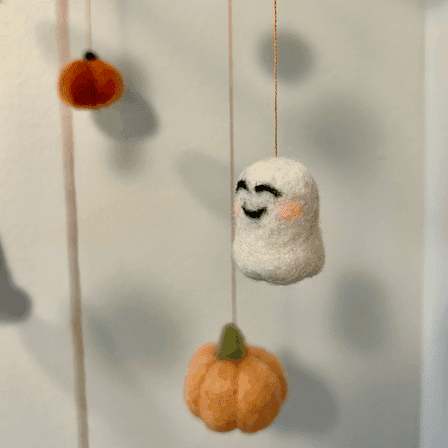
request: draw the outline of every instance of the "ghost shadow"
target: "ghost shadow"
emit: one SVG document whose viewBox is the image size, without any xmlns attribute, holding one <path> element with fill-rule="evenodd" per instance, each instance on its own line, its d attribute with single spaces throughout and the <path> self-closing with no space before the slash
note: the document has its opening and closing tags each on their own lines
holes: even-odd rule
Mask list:
<svg viewBox="0 0 448 448">
<path fill-rule="evenodd" d="M 288 349 L 279 352 L 279 357 L 286 369 L 289 380 L 289 386 L 287 398 L 283 406 L 279 415 L 273 424 L 273 429 L 287 433 L 306 434 L 312 436 L 326 433 L 332 430 L 338 421 L 340 411 L 335 398 L 336 394 L 328 384 L 321 378 L 307 369 L 302 367 L 296 362 L 295 358 Z"/>
<path fill-rule="evenodd" d="M 24 291 L 14 284 L 11 273 L 8 268 L 5 254 L 0 241 L 0 322 L 20 322 L 25 320 L 30 317 L 31 311 L 31 301 Z"/>
<path fill-rule="evenodd" d="M 358 100 L 347 95 L 347 97 L 335 97 L 322 100 L 315 106 L 299 112 L 291 110 L 286 114 L 288 122 L 287 127 L 287 145 L 292 148 L 299 148 L 300 158 L 303 163 L 310 166 L 315 166 L 317 170 L 341 184 L 363 192 L 365 184 L 372 181 L 385 162 L 387 156 L 381 153 L 380 149 L 384 139 L 380 126 L 373 113 Z"/>
<path fill-rule="evenodd" d="M 377 280 L 364 271 L 353 270 L 346 273 L 340 277 L 334 288 L 334 301 L 330 324 L 337 339 L 350 351 L 354 350 L 361 353 L 377 352 L 386 349 L 391 342 L 392 337 L 391 330 L 391 323 L 388 317 L 387 304 L 389 300 L 384 289 Z"/>
<path fill-rule="evenodd" d="M 120 100 L 110 106 L 93 111 L 93 121 L 99 129 L 113 140 L 110 157 L 111 166 L 120 173 L 129 175 L 141 170 L 145 162 L 144 141 L 155 134 L 160 127 L 154 110 L 150 103 L 141 92 L 143 88 L 143 77 L 134 63 L 124 58 L 114 61 L 114 65 L 120 72 L 124 81 L 125 90 Z"/>
<path fill-rule="evenodd" d="M 181 181 L 190 192 L 206 210 L 210 211 L 217 217 L 224 222 L 229 222 L 230 218 L 230 194 L 229 190 L 230 186 L 229 180 L 230 176 L 229 166 L 222 163 L 211 156 L 192 149 L 188 149 L 181 153 L 175 163 L 175 169 Z"/>
<path fill-rule="evenodd" d="M 313 59 L 310 47 L 303 37 L 298 36 L 295 32 L 283 31 L 277 32 L 277 77 L 280 82 L 289 83 L 296 83 L 302 80 L 310 74 L 313 66 Z M 262 66 L 267 73 L 274 77 L 274 36 L 271 32 L 260 41 L 259 52 L 259 58 Z"/>
</svg>

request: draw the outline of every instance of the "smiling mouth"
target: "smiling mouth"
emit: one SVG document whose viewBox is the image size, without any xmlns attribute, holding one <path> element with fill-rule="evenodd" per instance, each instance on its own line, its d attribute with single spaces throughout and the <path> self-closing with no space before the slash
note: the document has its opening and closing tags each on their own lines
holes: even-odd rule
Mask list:
<svg viewBox="0 0 448 448">
<path fill-rule="evenodd" d="M 253 211 L 246 209 L 244 206 L 240 208 L 242 208 L 246 216 L 247 216 L 253 219 L 258 219 L 262 216 L 265 211 L 266 213 L 266 207 Z"/>
</svg>

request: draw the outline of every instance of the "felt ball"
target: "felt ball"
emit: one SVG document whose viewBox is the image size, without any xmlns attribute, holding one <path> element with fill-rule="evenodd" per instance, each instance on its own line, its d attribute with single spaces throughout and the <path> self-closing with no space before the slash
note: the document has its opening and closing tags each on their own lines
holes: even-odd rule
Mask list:
<svg viewBox="0 0 448 448">
<path fill-rule="evenodd" d="M 185 380 L 185 399 L 188 407 L 193 414 L 203 420 L 207 428 L 220 432 L 228 432 L 237 428 L 246 433 L 254 433 L 267 427 L 274 421 L 287 397 L 288 389 L 288 377 L 278 358 L 264 348 L 245 344 L 240 332 L 234 325 L 226 325 L 219 346 L 213 343 L 205 344 L 197 350 L 190 362 Z"/>
<path fill-rule="evenodd" d="M 319 223 L 319 198 L 317 185 L 307 169 L 299 161 L 281 157 L 274 157 L 261 160 L 246 168 L 238 179 L 235 191 L 235 237 L 232 247 L 232 257 L 240 271 L 247 277 L 256 280 L 263 280 L 272 284 L 289 285 L 318 274 L 324 265 L 325 253 Z"/>
<path fill-rule="evenodd" d="M 58 92 L 62 101 L 75 108 L 96 109 L 107 106 L 119 100 L 124 92 L 124 87 L 123 80 L 118 70 L 113 66 L 101 60 L 93 52 L 87 52 L 83 60 L 76 60 L 69 63 L 62 69 L 58 79 Z"/>
</svg>

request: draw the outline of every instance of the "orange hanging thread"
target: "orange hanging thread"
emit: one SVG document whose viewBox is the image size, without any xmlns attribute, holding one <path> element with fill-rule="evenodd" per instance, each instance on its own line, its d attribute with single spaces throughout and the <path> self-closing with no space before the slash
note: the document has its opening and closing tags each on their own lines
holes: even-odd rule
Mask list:
<svg viewBox="0 0 448 448">
<path fill-rule="evenodd" d="M 118 70 L 113 66 L 101 60 L 93 52 L 86 52 L 83 60 L 76 60 L 69 63 L 61 70 L 58 80 L 58 92 L 60 97 L 63 102 L 75 108 L 88 109 L 97 109 L 108 106 L 120 99 L 124 91 L 124 87 L 123 80 Z"/>
<path fill-rule="evenodd" d="M 203 420 L 208 428 L 220 432 L 227 432 L 237 428 L 246 433 L 253 433 L 265 428 L 272 423 L 277 416 L 286 398 L 288 388 L 286 375 L 276 357 L 263 348 L 244 344 L 243 336 L 234 324 L 228 324 L 224 328 L 219 345 L 211 343 L 204 345 L 197 350 L 191 360 L 185 382 L 185 396 L 187 404 L 192 413 Z"/>
</svg>

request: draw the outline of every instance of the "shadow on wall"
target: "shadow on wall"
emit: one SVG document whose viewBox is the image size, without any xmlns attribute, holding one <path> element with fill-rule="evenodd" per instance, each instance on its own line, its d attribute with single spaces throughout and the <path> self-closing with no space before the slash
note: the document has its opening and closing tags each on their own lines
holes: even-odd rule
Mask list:
<svg viewBox="0 0 448 448">
<path fill-rule="evenodd" d="M 311 436 L 328 432 L 336 425 L 339 417 L 339 408 L 335 399 L 336 393 L 326 384 L 324 380 L 307 369 L 301 367 L 292 354 L 287 349 L 279 352 L 279 358 L 285 367 L 289 378 L 289 389 L 287 399 L 278 417 L 273 423 L 273 429 L 287 433 L 305 433 Z"/>
<path fill-rule="evenodd" d="M 295 83 L 305 78 L 311 71 L 313 62 L 310 47 L 305 40 L 294 32 L 277 31 L 277 77 L 280 82 L 291 83 Z M 272 32 L 268 32 L 270 33 L 262 39 L 259 49 L 259 57 L 264 71 L 274 77 L 274 36 Z"/>
<path fill-rule="evenodd" d="M 426 0 L 426 7 L 428 9 L 436 9 L 444 6 L 447 2 L 447 0 Z M 422 3 L 424 4 L 425 2 L 420 1 L 418 0 L 415 0 L 413 1 L 421 4 Z"/>
<path fill-rule="evenodd" d="M 144 155 L 143 141 L 155 133 L 159 126 L 155 112 L 150 103 L 141 92 L 147 92 L 146 82 L 141 72 L 137 68 L 137 64 L 126 57 L 105 61 L 114 65 L 120 72 L 123 78 L 125 90 L 120 100 L 109 106 L 92 112 L 94 122 L 100 130 L 114 140 L 109 161 L 112 169 L 120 174 L 126 174 L 137 173 L 144 165 Z M 57 43 L 54 23 L 47 21 L 37 24 L 36 29 L 36 40 L 43 51 L 43 55 L 53 64 L 57 62 Z M 74 36 L 78 36 L 80 41 L 85 39 L 77 30 L 73 30 Z M 57 95 L 57 76 L 54 83 L 55 94 Z M 83 54 L 79 54 L 71 59 L 82 59 Z M 101 58 L 101 52 L 97 55 Z"/>
<path fill-rule="evenodd" d="M 348 98 L 341 97 L 322 100 L 317 105 L 306 110 L 302 108 L 299 112 L 290 110 L 285 116 L 288 120 L 287 129 L 287 141 L 286 145 L 293 149 L 292 159 L 297 153 L 305 165 L 314 166 L 322 173 L 332 178 L 337 182 L 350 187 L 354 186 L 362 191 L 365 184 L 372 181 L 384 163 L 386 157 L 380 151 L 383 140 L 381 130 L 373 113 L 368 111 L 367 107 L 355 100 Z"/>
<path fill-rule="evenodd" d="M 119 173 L 128 175 L 140 171 L 144 164 L 144 155 L 143 141 L 151 136 L 157 131 L 159 126 L 154 109 L 143 93 L 147 91 L 145 79 L 141 71 L 137 69 L 137 64 L 126 57 L 105 61 L 113 64 L 120 72 L 124 80 L 125 90 L 121 99 L 117 102 L 105 108 L 90 112 L 97 127 L 114 141 L 111 149 L 110 164 L 113 170 Z M 36 40 L 43 51 L 43 55 L 53 64 L 57 63 L 57 45 L 54 22 L 45 21 L 36 25 Z M 84 40 L 83 33 L 73 30 L 75 40 Z M 73 59 L 82 59 L 83 53 L 73 57 Z M 54 85 L 55 92 L 57 96 L 57 76 Z M 101 58 L 101 52 L 97 55 Z"/>
<path fill-rule="evenodd" d="M 391 325 L 387 305 L 390 300 L 380 283 L 364 271 L 351 271 L 341 275 L 333 291 L 334 300 L 333 304 L 332 321 L 329 326 L 334 330 L 336 338 L 350 351 L 356 350 L 363 353 L 383 350 L 392 342 Z"/>
<path fill-rule="evenodd" d="M 224 164 L 213 157 L 195 150 L 190 149 L 182 152 L 175 163 L 175 170 L 181 181 L 187 189 L 205 209 L 211 212 L 221 220 L 227 223 L 230 221 L 230 166 Z M 235 177 L 239 174 L 237 167 L 235 170 Z"/>
<path fill-rule="evenodd" d="M 31 315 L 31 301 L 23 290 L 22 290 L 14 284 L 12 277 L 7 265 L 4 251 L 0 241 L 0 322 L 17 322 L 26 320 Z"/>
<path fill-rule="evenodd" d="M 35 28 L 35 39 L 37 46 L 40 50 L 41 56 L 53 65 L 58 63 L 58 49 L 56 35 L 56 26 L 54 21 L 42 21 L 37 24 Z M 57 78 L 55 78 L 54 83 L 54 92 L 57 93 Z M 75 37 L 79 39 L 79 35 Z"/>
<path fill-rule="evenodd" d="M 353 391 L 343 410 L 344 418 L 347 425 L 339 438 L 340 442 L 333 445 L 342 448 L 377 448 L 381 447 L 402 448 L 418 448 L 420 444 L 420 413 L 421 402 L 420 398 L 421 382 L 419 359 L 413 364 L 406 366 L 396 366 L 400 362 L 385 356 L 384 360 L 373 361 L 363 376 L 364 384 Z M 438 446 L 445 447 L 446 443 Z M 423 445 L 428 446 L 435 447 L 435 445 Z"/>
<path fill-rule="evenodd" d="M 136 291 L 134 286 L 127 291 L 121 287 L 108 292 L 108 308 L 104 307 L 100 310 L 95 310 L 90 306 L 88 298 L 83 298 L 83 329 L 86 351 L 86 358 L 97 374 L 107 372 L 107 377 L 117 387 L 138 392 L 140 385 L 137 377 L 138 371 L 143 370 L 156 374 L 164 374 L 168 370 L 177 366 L 175 362 L 183 348 L 182 329 L 182 322 L 169 313 L 162 305 L 164 296 L 153 292 Z M 72 344 L 63 333 L 69 333 L 68 319 L 66 328 L 62 328 L 33 319 L 23 330 L 23 341 L 28 350 L 49 375 L 64 390 L 70 390 L 71 386 L 66 375 L 62 375 L 64 367 L 73 363 L 72 356 L 67 356 L 67 343 Z M 65 299 L 68 308 L 69 299 Z"/>
<path fill-rule="evenodd" d="M 88 406 L 93 412 L 103 416 L 120 437 L 126 437 L 132 446 L 143 446 L 150 437 L 156 433 L 170 432 L 166 426 L 166 417 L 154 403 L 154 399 L 140 379 L 142 374 L 166 376 L 168 370 L 176 369 L 176 360 L 182 359 L 179 355 L 183 348 L 182 327 L 181 322 L 177 318 L 181 313 L 172 316 L 163 305 L 163 295 L 153 291 L 135 291 L 135 286 L 131 286 L 127 290 L 122 287 L 107 291 L 110 306 L 95 310 L 89 305 L 83 305 L 83 329 L 85 345 Z M 21 328 L 21 336 L 24 346 L 56 386 L 74 400 L 73 389 L 73 348 L 68 316 L 58 326 L 35 316 Z M 64 303 L 69 304 L 69 298 L 64 298 Z M 83 298 L 83 302 L 89 303 L 89 299 Z"/>
<path fill-rule="evenodd" d="M 130 372 L 126 375 L 120 375 L 113 368 L 99 370 L 91 356 L 91 348 L 86 340 L 86 367 L 88 410 L 94 414 L 99 414 L 107 421 L 111 430 L 121 437 L 126 437 L 133 446 L 142 446 L 140 438 L 148 436 L 164 426 L 166 419 L 154 405 L 154 398 L 142 386 L 137 377 Z M 71 399 L 75 400 L 73 389 L 73 349 L 68 320 L 66 326 L 57 326 L 35 317 L 26 324 L 21 333 L 22 341 L 29 352 L 56 386 Z M 142 416 L 151 416 L 145 422 L 141 422 Z M 133 440 L 136 436 L 140 440 Z"/>
<path fill-rule="evenodd" d="M 431 373 L 435 378 L 430 382 L 426 379 L 426 397 L 433 395 L 441 398 L 441 409 L 437 406 L 430 411 L 428 406 L 425 410 L 426 423 L 425 426 L 425 437 L 428 441 L 432 439 L 447 441 L 448 435 L 448 427 L 447 423 L 448 415 L 448 316 L 448 305 L 445 305 L 441 316 L 436 325 L 437 329 L 437 339 L 430 341 L 436 347 L 431 347 L 431 351 L 441 355 L 433 358 L 440 359 L 440 362 L 434 361 L 434 366 Z M 440 445 L 428 443 L 427 446 L 442 447 L 443 441 Z M 448 298 L 445 292 L 444 304 L 448 304 Z M 429 368 L 427 368 L 426 376 L 428 376 Z M 433 430 L 431 435 L 430 426 Z M 435 415 L 438 410 L 438 415 Z"/>
<path fill-rule="evenodd" d="M 93 111 L 93 120 L 97 127 L 104 133 L 114 140 L 111 157 L 111 166 L 120 173 L 134 173 L 140 170 L 144 163 L 144 152 L 143 141 L 156 133 L 159 126 L 155 112 L 149 102 L 140 92 L 143 90 L 143 77 L 136 67 L 136 64 L 127 59 L 118 59 L 114 64 L 120 72 L 124 80 L 125 90 L 121 99 L 108 107 Z"/>
<path fill-rule="evenodd" d="M 439 232 L 439 237 L 443 244 L 446 251 L 448 251 L 448 190 L 446 187 L 444 190 L 443 197 L 438 204 L 440 212 L 439 211 L 439 216 L 437 220 L 437 228 L 436 232 Z"/>
<path fill-rule="evenodd" d="M 86 337 L 96 363 L 102 363 L 102 369 L 112 369 L 126 371 L 143 369 L 154 373 L 165 374 L 167 370 L 174 369 L 183 349 L 182 326 L 182 321 L 173 316 L 162 304 L 164 297 L 160 294 L 148 293 L 144 291 L 138 291 L 134 289 L 131 293 L 116 291 L 110 292 L 108 300 L 108 307 L 95 311 L 91 308 L 86 311 L 84 317 L 86 324 Z"/>
</svg>

